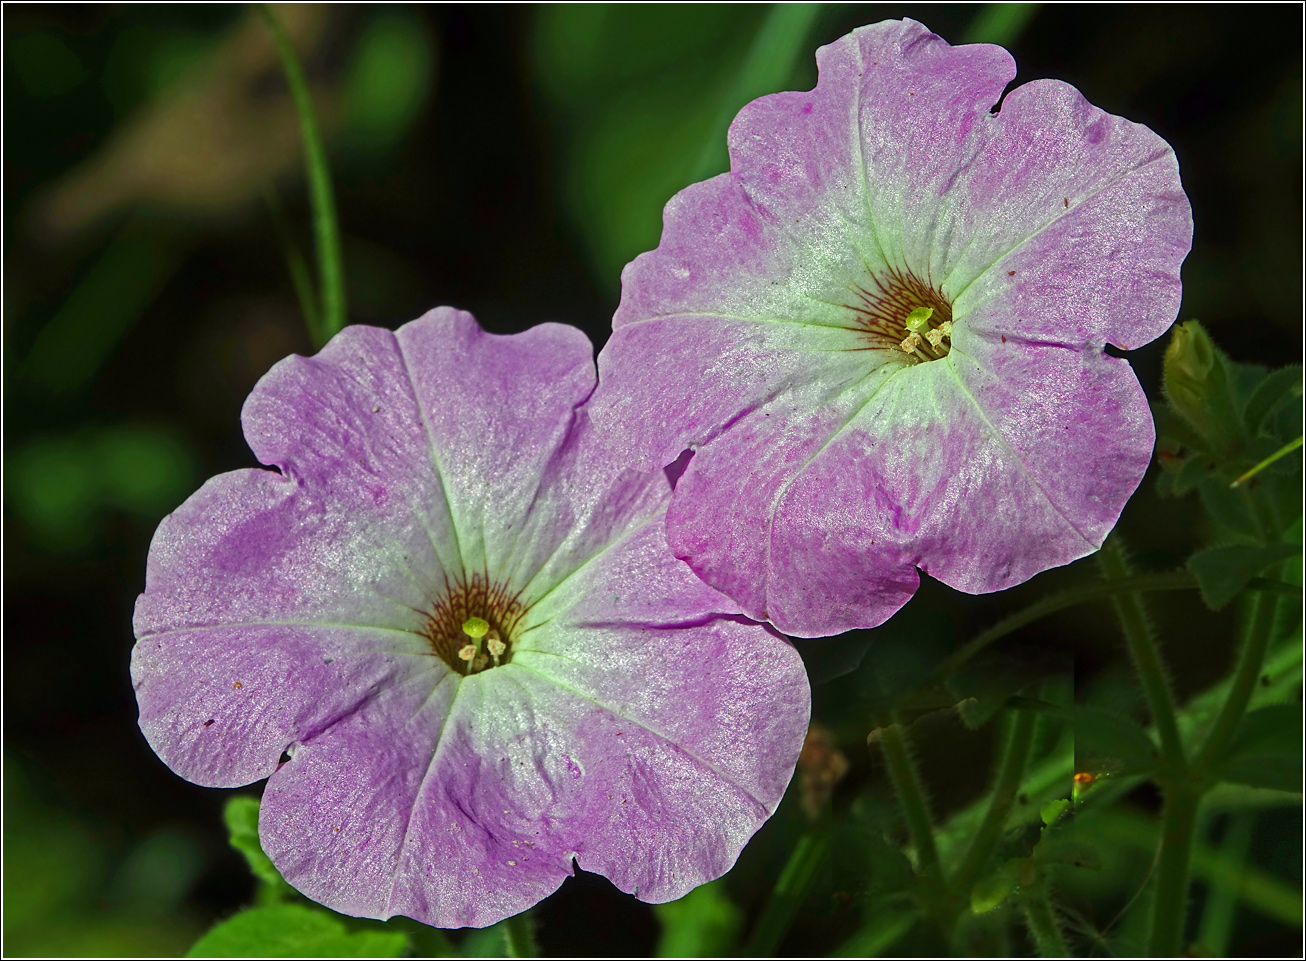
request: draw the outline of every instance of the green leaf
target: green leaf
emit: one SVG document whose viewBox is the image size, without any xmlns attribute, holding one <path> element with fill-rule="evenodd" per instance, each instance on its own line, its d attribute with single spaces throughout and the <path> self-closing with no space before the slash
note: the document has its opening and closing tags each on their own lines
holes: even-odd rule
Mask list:
<svg viewBox="0 0 1306 961">
<path fill-rule="evenodd" d="M 1049 827 L 1055 824 L 1061 816 L 1071 806 L 1071 800 L 1064 798 L 1057 798 L 1050 801 L 1040 809 L 1040 817 L 1044 825 Z"/>
<path fill-rule="evenodd" d="M 1213 476 L 1197 486 L 1203 507 L 1212 523 L 1212 539 L 1218 542 L 1262 543 L 1263 539 L 1259 525 L 1242 491 L 1230 488 L 1228 480 Z"/>
<path fill-rule="evenodd" d="M 977 882 L 971 890 L 970 901 L 971 911 L 975 914 L 984 914 L 997 908 L 1014 893 L 1019 885 L 1019 873 L 1008 864 L 1004 864 L 996 873 Z"/>
<path fill-rule="evenodd" d="M 1228 759 L 1219 772 L 1224 780 L 1255 787 L 1289 791 L 1300 791 L 1302 787 L 1303 765 L 1302 708 L 1296 704 L 1268 706 L 1249 712 L 1243 719 L 1229 751 Z"/>
<path fill-rule="evenodd" d="M 1193 456 L 1186 460 L 1172 480 L 1172 491 L 1177 496 L 1181 496 L 1200 487 L 1203 483 L 1213 478 L 1209 459 L 1201 456 Z"/>
<path fill-rule="evenodd" d="M 1249 433 L 1253 436 L 1259 433 L 1266 419 L 1282 406 L 1291 401 L 1299 402 L 1302 396 L 1303 375 L 1301 366 L 1293 365 L 1269 372 L 1257 385 L 1246 402 L 1243 413 L 1244 422 Z"/>
<path fill-rule="evenodd" d="M 958 715 L 968 729 L 975 730 L 982 726 L 1018 692 L 1047 677 L 1057 674 L 1070 674 L 1072 669 L 1069 662 L 1062 663 L 1050 657 L 1035 660 L 1029 657 L 1017 657 L 1005 652 L 990 649 L 970 660 L 946 680 L 947 689 L 958 699 Z"/>
<path fill-rule="evenodd" d="M 408 949 L 408 937 L 399 931 L 348 931 L 343 919 L 323 909 L 291 904 L 278 904 L 248 909 L 217 925 L 198 940 L 188 953 L 187 957 L 398 957 Z"/>
<path fill-rule="evenodd" d="M 955 625 L 947 614 L 920 604 L 909 604 L 884 626 L 872 630 L 870 648 L 852 679 L 862 700 L 864 714 L 880 714 L 908 705 L 933 678 L 954 644 Z M 930 701 L 931 706 L 949 707 L 956 702 L 946 691 L 938 691 L 941 696 Z"/>
<path fill-rule="evenodd" d="M 1236 545 L 1212 548 L 1197 553 L 1188 560 L 1187 567 L 1197 577 L 1203 598 L 1211 609 L 1219 610 L 1235 598 L 1251 580 L 1279 561 L 1302 554 L 1302 545 L 1280 543 L 1265 545 Z"/>
<path fill-rule="evenodd" d="M 263 904 L 273 904 L 283 899 L 291 893 L 290 887 L 261 848 L 258 833 L 259 799 L 247 796 L 238 796 L 230 799 L 224 810 L 224 818 L 228 831 L 230 845 L 244 856 L 252 872 L 259 881 L 258 901 Z"/>
<path fill-rule="evenodd" d="M 794 644 L 804 662 L 810 683 L 814 685 L 825 683 L 857 670 L 871 646 L 873 632 L 868 630 L 853 630 L 833 637 L 809 639 L 794 639 Z"/>
<path fill-rule="evenodd" d="M 1101 860 L 1094 846 L 1082 840 L 1064 837 L 1046 837 L 1036 846 L 1031 859 L 1038 865 L 1066 865 L 1094 870 L 1101 870 Z"/>
<path fill-rule="evenodd" d="M 1154 768 L 1157 760 L 1157 748 L 1144 729 L 1132 719 L 1117 713 L 1100 709 L 1075 707 L 1075 769 L 1096 774 L 1105 773 L 1120 775 L 1145 773 Z"/>
<path fill-rule="evenodd" d="M 508 946 L 507 921 L 501 921 L 491 926 L 471 931 L 460 945 L 459 956 L 466 958 L 505 958 L 510 956 Z"/>
<path fill-rule="evenodd" d="M 657 957 L 719 957 L 733 955 L 743 923 L 743 912 L 729 897 L 722 879 L 700 886 L 678 900 L 654 906 L 653 910 L 661 922 L 662 928 L 656 951 Z"/>
<path fill-rule="evenodd" d="M 906 890 L 914 884 L 915 876 L 911 863 L 901 849 L 887 841 L 884 827 L 877 823 L 869 802 L 862 798 L 854 802 L 840 821 L 832 858 L 832 879 L 836 891 L 849 893 L 856 899 L 860 898 L 864 908 L 866 898 Z"/>
</svg>

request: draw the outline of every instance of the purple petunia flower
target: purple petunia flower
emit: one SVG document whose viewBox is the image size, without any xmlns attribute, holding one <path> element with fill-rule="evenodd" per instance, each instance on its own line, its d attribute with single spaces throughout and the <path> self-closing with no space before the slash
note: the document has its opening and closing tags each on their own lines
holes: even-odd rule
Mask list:
<svg viewBox="0 0 1306 961">
<path fill-rule="evenodd" d="M 582 404 L 595 386 L 591 346 L 576 329 L 550 323 L 511 337 L 486 335 L 468 314 L 442 308 L 398 330 L 348 327 L 316 357 L 284 359 L 257 385 L 242 411 L 245 434 L 258 458 L 282 472 L 250 469 L 216 476 L 161 524 L 150 550 L 145 591 L 136 606 L 132 671 L 146 740 L 174 771 L 199 784 L 232 788 L 269 776 L 259 817 L 262 845 L 289 882 L 310 897 L 347 914 L 382 918 L 401 913 L 438 926 L 484 926 L 521 911 L 556 889 L 577 863 L 647 901 L 667 901 L 728 870 L 751 835 L 774 810 L 794 769 L 807 726 L 810 691 L 797 653 L 768 627 L 739 618 L 736 607 L 669 554 L 662 520 L 671 492 L 666 477 L 621 468 L 594 437 Z"/>
<path fill-rule="evenodd" d="M 1134 349 L 1162 334 L 1179 310 L 1179 267 L 1191 244 L 1192 220 L 1172 149 L 1147 128 L 1097 110 L 1065 82 L 1036 81 L 1014 89 L 993 109 L 1016 70 L 1006 50 L 992 45 L 951 46 L 915 21 L 866 26 L 819 51 L 816 89 L 764 97 L 743 108 L 730 129 L 731 172 L 685 189 L 667 204 L 660 247 L 629 264 L 591 411 L 596 425 L 635 466 L 651 471 L 694 449 L 667 516 L 670 545 L 708 582 L 790 635 L 817 636 L 882 623 L 914 593 L 921 569 L 961 591 L 1000 590 L 1098 549 L 1145 471 L 1155 437 L 1146 399 L 1127 362 L 1104 353 L 1105 344 Z"/>
</svg>

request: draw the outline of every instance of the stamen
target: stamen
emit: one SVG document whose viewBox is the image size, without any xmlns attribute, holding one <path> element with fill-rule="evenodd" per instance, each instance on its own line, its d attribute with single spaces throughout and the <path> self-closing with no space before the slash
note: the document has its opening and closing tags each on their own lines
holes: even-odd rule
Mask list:
<svg viewBox="0 0 1306 961">
<path fill-rule="evenodd" d="M 476 654 L 476 646 L 469 644 L 463 647 L 458 651 L 457 656 L 464 661 L 471 662 Z"/>
<path fill-rule="evenodd" d="M 919 334 L 913 331 L 899 344 L 899 348 L 905 353 L 911 354 L 916 351 L 922 342 L 922 339 Z"/>
</svg>

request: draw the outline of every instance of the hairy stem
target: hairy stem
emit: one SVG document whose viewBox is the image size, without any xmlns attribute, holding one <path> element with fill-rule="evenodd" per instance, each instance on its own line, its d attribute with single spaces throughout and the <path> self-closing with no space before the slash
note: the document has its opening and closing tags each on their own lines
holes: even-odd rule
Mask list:
<svg viewBox="0 0 1306 961">
<path fill-rule="evenodd" d="M 918 866 L 923 877 L 941 888 L 942 873 L 937 851 L 932 823 L 924 793 L 906 742 L 904 728 L 895 718 L 881 727 L 881 741 L 891 781 L 910 831 L 917 854 Z"/>
<path fill-rule="evenodd" d="M 1131 591 L 1115 595 L 1113 599 L 1129 651 L 1160 738 L 1162 760 L 1172 769 L 1182 772 L 1186 763 L 1175 715 L 1175 707 L 1158 648 L 1139 595 Z M 1099 561 L 1104 577 L 1110 581 L 1122 581 L 1131 574 L 1119 539 L 1112 534 L 1099 553 Z"/>
<path fill-rule="evenodd" d="M 986 864 L 1001 834 L 1002 828 L 1018 793 L 1033 738 L 1036 717 L 1032 711 L 1009 711 L 1004 740 L 1001 765 L 994 787 L 990 804 L 959 869 L 950 886 L 962 898 L 968 897 L 970 887 Z"/>
<path fill-rule="evenodd" d="M 1041 957 L 1050 958 L 1063 958 L 1071 956 L 1048 898 L 1045 882 L 1030 887 L 1023 900 L 1022 905 L 1026 921 Z"/>
<path fill-rule="evenodd" d="M 1155 891 L 1149 954 L 1153 957 L 1175 957 L 1182 953 L 1194 828 L 1200 800 L 1200 794 L 1186 785 L 1171 782 L 1163 786 L 1164 798 L 1161 829 L 1162 833 L 1155 871 Z"/>
</svg>

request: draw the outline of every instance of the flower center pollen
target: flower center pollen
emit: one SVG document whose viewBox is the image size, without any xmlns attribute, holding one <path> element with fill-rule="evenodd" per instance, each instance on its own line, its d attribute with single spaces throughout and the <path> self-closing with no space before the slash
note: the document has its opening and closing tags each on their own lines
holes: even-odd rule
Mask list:
<svg viewBox="0 0 1306 961">
<path fill-rule="evenodd" d="M 440 597 L 432 603 L 423 632 L 435 654 L 458 674 L 469 675 L 508 663 L 511 659 L 516 630 L 526 610 L 516 598 L 481 574 L 446 585 Z"/>
<path fill-rule="evenodd" d="M 869 348 L 888 351 L 898 359 L 916 363 L 938 360 L 950 353 L 953 328 L 951 304 L 940 290 L 921 280 L 908 270 L 890 269 L 882 275 L 872 275 L 869 287 L 855 286 L 857 302 L 848 306 L 855 312 L 858 325 L 870 341 Z"/>
</svg>

